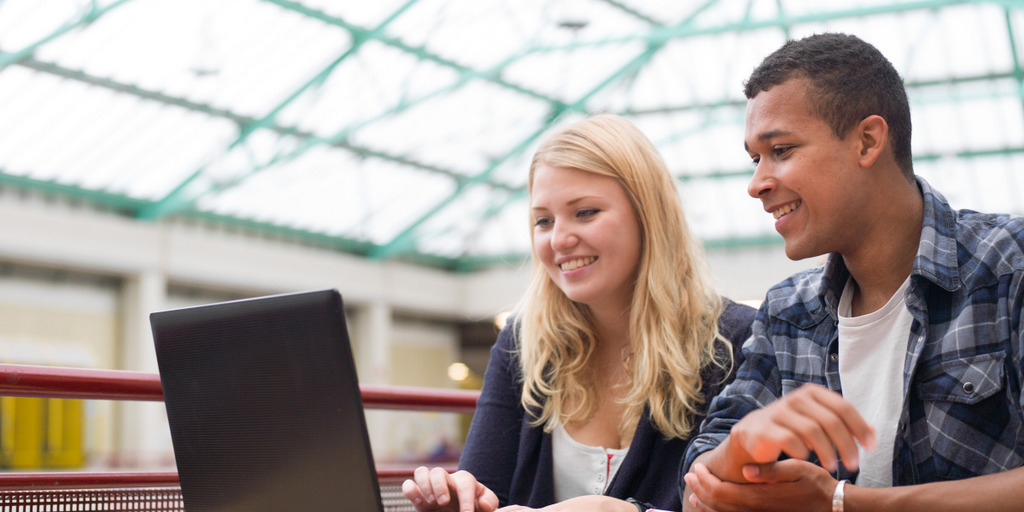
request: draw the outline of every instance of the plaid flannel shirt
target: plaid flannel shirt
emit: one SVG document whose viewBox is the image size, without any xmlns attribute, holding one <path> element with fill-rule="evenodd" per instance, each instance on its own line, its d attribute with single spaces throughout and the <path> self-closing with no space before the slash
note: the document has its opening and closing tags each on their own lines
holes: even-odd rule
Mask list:
<svg viewBox="0 0 1024 512">
<path fill-rule="evenodd" d="M 905 301 L 914 319 L 904 365 L 904 401 L 895 439 L 892 485 L 905 485 L 964 478 L 1007 470 L 1024 465 L 1024 405 L 1021 400 L 1024 342 L 1020 321 L 1024 295 L 1024 218 L 952 210 L 942 196 L 920 177 L 917 182 L 924 198 L 924 219 L 921 239 Z M 686 471 L 698 455 L 719 445 L 740 418 L 806 383 L 816 383 L 842 393 L 838 367 L 837 305 L 849 273 L 839 255 L 831 254 L 825 266 L 802 272 L 771 288 L 754 322 L 752 337 L 742 346 L 745 359 L 734 382 L 713 400 L 699 435 L 689 445 L 683 464 Z M 852 480 L 857 475 L 841 467 L 836 477 Z"/>
</svg>

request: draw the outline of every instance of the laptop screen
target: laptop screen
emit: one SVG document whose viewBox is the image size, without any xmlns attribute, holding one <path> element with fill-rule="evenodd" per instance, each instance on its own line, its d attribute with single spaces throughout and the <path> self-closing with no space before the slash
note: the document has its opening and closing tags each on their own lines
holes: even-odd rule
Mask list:
<svg viewBox="0 0 1024 512">
<path fill-rule="evenodd" d="M 319 291 L 257 298 L 153 313 L 150 317 L 172 441 L 185 505 L 190 512 L 221 511 L 341 510 L 380 511 L 382 506 L 340 294 L 335 290 Z"/>
</svg>

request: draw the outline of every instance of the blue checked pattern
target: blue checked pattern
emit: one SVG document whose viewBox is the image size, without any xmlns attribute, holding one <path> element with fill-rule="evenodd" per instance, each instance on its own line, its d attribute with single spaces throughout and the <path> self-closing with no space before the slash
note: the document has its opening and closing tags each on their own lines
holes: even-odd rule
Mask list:
<svg viewBox="0 0 1024 512">
<path fill-rule="evenodd" d="M 1024 219 L 965 210 L 955 211 L 927 182 L 917 178 L 925 202 L 922 237 L 907 294 L 907 305 L 914 318 L 904 368 L 904 406 L 897 431 L 893 465 L 893 485 L 908 485 L 995 473 L 1024 465 L 1024 404 L 1021 400 L 1024 342 L 1020 316 L 1024 301 Z M 745 359 L 734 382 L 712 401 L 708 416 L 688 448 L 683 465 L 687 470 L 695 457 L 723 442 L 731 427 L 745 415 L 806 383 L 816 383 L 842 393 L 838 370 L 837 305 L 849 273 L 840 257 L 832 254 L 824 266 L 798 274 L 770 289 L 754 322 L 752 337 L 742 346 Z M 855 474 L 841 467 L 837 478 L 854 480 Z"/>
</svg>

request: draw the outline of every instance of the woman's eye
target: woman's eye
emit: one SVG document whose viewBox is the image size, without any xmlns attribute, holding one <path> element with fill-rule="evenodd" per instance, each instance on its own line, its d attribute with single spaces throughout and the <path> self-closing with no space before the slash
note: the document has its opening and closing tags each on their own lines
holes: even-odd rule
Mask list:
<svg viewBox="0 0 1024 512">
<path fill-rule="evenodd" d="M 546 227 L 550 224 L 550 220 L 547 218 L 537 218 L 534 222 L 534 226 L 538 228 L 541 228 Z"/>
<path fill-rule="evenodd" d="M 599 213 L 599 209 L 582 209 L 577 212 L 577 216 L 582 218 L 591 217 Z"/>
</svg>

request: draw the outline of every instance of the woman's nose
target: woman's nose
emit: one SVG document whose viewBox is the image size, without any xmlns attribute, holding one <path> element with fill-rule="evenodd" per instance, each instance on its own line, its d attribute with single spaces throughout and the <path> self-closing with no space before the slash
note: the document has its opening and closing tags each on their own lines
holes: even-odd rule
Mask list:
<svg viewBox="0 0 1024 512">
<path fill-rule="evenodd" d="M 571 226 L 559 226 L 557 223 L 553 231 L 551 241 L 552 248 L 557 251 L 562 251 L 572 247 L 577 244 L 579 240 Z"/>
</svg>

